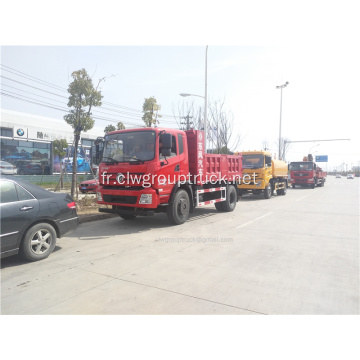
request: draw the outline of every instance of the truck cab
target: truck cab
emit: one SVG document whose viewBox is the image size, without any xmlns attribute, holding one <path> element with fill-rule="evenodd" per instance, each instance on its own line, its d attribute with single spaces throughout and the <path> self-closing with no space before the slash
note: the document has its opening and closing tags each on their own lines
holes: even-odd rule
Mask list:
<svg viewBox="0 0 360 360">
<path fill-rule="evenodd" d="M 256 195 L 263 193 L 266 199 L 270 198 L 275 189 L 279 195 L 285 195 L 287 186 L 287 176 L 288 172 L 286 162 L 274 159 L 273 160 L 271 153 L 267 151 L 248 151 L 246 152 L 242 152 L 242 163 L 243 173 L 242 182 L 238 186 L 238 193 L 241 195 L 247 192 L 250 192 Z"/>
<path fill-rule="evenodd" d="M 289 165 L 290 177 L 290 181 L 293 189 L 297 185 L 304 187 L 310 187 L 314 189 L 316 185 L 317 186 L 324 186 L 325 181 L 326 173 L 312 161 L 307 161 L 306 157 L 304 161 L 295 162 L 291 162 Z"/>
</svg>

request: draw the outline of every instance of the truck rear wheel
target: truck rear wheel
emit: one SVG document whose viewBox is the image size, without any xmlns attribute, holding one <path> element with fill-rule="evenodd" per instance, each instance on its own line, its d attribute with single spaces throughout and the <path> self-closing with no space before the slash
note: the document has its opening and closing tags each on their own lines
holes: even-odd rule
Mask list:
<svg viewBox="0 0 360 360">
<path fill-rule="evenodd" d="M 188 194 L 185 190 L 181 189 L 175 194 L 173 200 L 169 204 L 167 211 L 167 215 L 170 223 L 175 224 L 173 225 L 178 225 L 182 224 L 187 221 L 189 214 L 190 207 L 190 203 Z"/>
<path fill-rule="evenodd" d="M 131 220 L 136 218 L 136 215 L 126 214 L 119 214 L 120 217 L 125 220 Z"/>
<path fill-rule="evenodd" d="M 292 184 L 292 188 L 294 189 L 295 188 L 295 184 Z"/>
<path fill-rule="evenodd" d="M 270 181 L 268 185 L 264 190 L 264 198 L 266 199 L 270 199 L 270 198 L 272 195 L 272 187 Z"/>
<path fill-rule="evenodd" d="M 218 204 L 222 204 L 222 211 L 226 212 L 230 212 L 234 210 L 236 206 L 237 198 L 237 192 L 234 186 L 232 186 L 232 185 L 228 187 L 226 196 L 226 200 L 223 202 L 215 203 Z"/>
<path fill-rule="evenodd" d="M 215 207 L 218 211 L 222 212 L 225 211 L 223 207 L 224 202 L 217 202 L 216 204 L 215 202 Z"/>
<path fill-rule="evenodd" d="M 280 195 L 286 195 L 287 189 L 287 185 L 288 184 L 284 183 L 284 188 L 277 190 L 277 194 Z"/>
</svg>

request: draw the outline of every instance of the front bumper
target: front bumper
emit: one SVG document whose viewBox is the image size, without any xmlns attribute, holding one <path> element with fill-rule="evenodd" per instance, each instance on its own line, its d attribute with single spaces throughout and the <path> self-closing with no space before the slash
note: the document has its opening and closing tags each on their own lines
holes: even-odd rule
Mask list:
<svg viewBox="0 0 360 360">
<path fill-rule="evenodd" d="M 98 199 L 98 204 L 107 205 L 136 208 L 151 209 L 156 209 L 160 203 L 160 197 L 155 189 L 149 188 L 142 188 L 138 190 L 110 190 L 98 188 L 97 192 L 101 194 L 102 201 Z M 151 195 L 153 201 L 149 204 L 140 203 L 141 195 Z"/>
</svg>

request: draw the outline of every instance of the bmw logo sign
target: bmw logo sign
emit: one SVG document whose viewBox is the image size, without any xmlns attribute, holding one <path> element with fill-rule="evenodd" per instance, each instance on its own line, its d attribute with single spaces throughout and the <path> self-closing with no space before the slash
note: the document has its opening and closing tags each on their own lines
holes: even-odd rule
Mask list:
<svg viewBox="0 0 360 360">
<path fill-rule="evenodd" d="M 24 134 L 24 130 L 20 128 L 18 129 L 17 130 L 17 135 L 19 136 L 23 136 Z"/>
</svg>

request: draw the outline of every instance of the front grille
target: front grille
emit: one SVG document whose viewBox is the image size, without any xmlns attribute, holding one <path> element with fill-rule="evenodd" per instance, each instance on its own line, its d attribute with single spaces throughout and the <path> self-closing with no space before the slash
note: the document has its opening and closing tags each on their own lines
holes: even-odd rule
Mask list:
<svg viewBox="0 0 360 360">
<path fill-rule="evenodd" d="M 113 190 L 130 191 L 139 191 L 143 189 L 143 187 L 141 186 L 128 186 L 110 185 L 103 185 L 103 189 L 108 190 Z"/>
<path fill-rule="evenodd" d="M 123 196 L 104 194 L 103 197 L 104 202 L 114 203 L 129 204 L 136 204 L 137 200 L 137 196 Z"/>
</svg>

